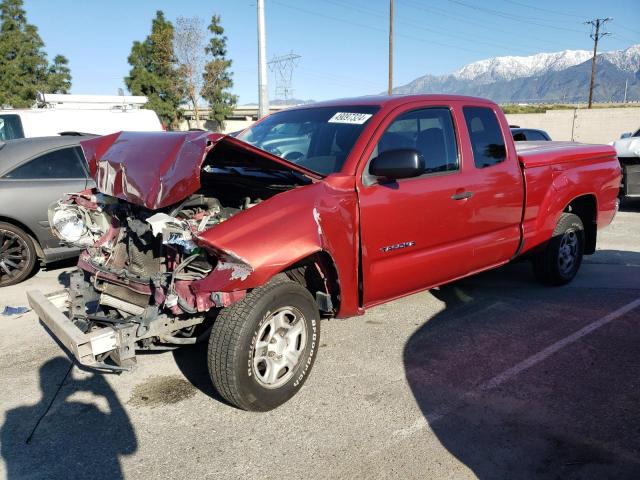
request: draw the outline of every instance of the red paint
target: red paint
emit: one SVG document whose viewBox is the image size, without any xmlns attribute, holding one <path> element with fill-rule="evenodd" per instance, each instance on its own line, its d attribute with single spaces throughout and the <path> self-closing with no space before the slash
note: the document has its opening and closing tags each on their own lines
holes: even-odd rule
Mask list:
<svg viewBox="0 0 640 480">
<path fill-rule="evenodd" d="M 175 284 L 181 296 L 200 311 L 212 307 L 211 293 L 215 292 L 225 305 L 242 298 L 247 290 L 259 286 L 301 260 L 322 251 L 330 255 L 338 275 L 340 306 L 337 316 L 344 317 L 364 312 L 364 308 L 500 265 L 548 241 L 560 215 L 574 198 L 590 194 L 596 199 L 598 228 L 606 226 L 613 219 L 621 172 L 612 147 L 546 141 L 544 146 L 523 146 L 516 151 L 506 119 L 496 104 L 482 99 L 445 95 L 369 97 L 330 102 L 319 105 L 377 104 L 381 109 L 370 119 L 345 162 L 341 172 L 323 177 L 237 140 L 213 134 L 192 133 L 116 134 L 82 143 L 100 191 L 155 210 L 177 202 L 198 190 L 201 165 L 207 152 L 222 142 L 312 177 L 314 183 L 281 193 L 201 233 L 196 241 L 223 260 L 213 272 L 203 280 Z M 385 128 L 401 113 L 433 105 L 451 109 L 456 131 L 461 167 L 457 172 L 401 180 L 393 185 L 363 185 L 362 177 L 367 161 Z M 483 106 L 495 111 L 508 149 L 505 162 L 483 169 L 475 167 L 462 109 L 466 106 Z M 458 202 L 450 196 L 469 190 L 474 196 Z M 408 246 L 385 251 L 381 248 L 400 244 Z"/>
<path fill-rule="evenodd" d="M 97 188 L 101 192 L 153 210 L 172 205 L 195 193 L 200 187 L 200 169 L 207 153 L 218 145 L 224 144 L 241 148 L 282 167 L 297 171 L 315 179 L 321 178 L 321 176 L 278 157 L 233 138 L 219 134 L 203 132 L 120 132 L 81 142 L 90 171 L 96 182 Z"/>
</svg>

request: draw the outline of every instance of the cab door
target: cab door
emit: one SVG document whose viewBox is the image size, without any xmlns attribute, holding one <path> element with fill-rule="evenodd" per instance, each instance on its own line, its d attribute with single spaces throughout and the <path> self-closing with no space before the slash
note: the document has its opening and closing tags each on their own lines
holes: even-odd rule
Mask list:
<svg viewBox="0 0 640 480">
<path fill-rule="evenodd" d="M 468 172 L 463 164 L 456 124 L 456 114 L 450 106 L 424 104 L 393 114 L 378 130 L 376 141 L 365 150 L 365 162 L 358 187 L 362 252 L 363 304 L 370 306 L 465 275 L 471 269 L 473 253 L 471 218 L 473 199 L 468 187 L 472 181 L 473 172 Z M 371 161 L 384 150 L 413 148 L 423 155 L 426 165 L 426 172 L 419 177 L 390 181 L 372 176 L 368 170 Z"/>
</svg>

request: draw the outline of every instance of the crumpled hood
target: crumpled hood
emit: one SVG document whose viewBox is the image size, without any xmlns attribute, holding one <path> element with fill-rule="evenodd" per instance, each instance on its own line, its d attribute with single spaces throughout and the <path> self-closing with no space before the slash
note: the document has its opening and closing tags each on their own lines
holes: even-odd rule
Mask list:
<svg viewBox="0 0 640 480">
<path fill-rule="evenodd" d="M 232 137 L 209 132 L 119 132 L 113 134 L 95 138 L 81 142 L 90 172 L 100 192 L 154 210 L 174 204 L 186 198 L 199 190 L 201 167 L 208 153 L 217 146 L 223 144 L 255 154 L 258 158 L 274 163 L 274 168 L 294 170 L 311 178 L 320 178 L 317 174 Z"/>
</svg>

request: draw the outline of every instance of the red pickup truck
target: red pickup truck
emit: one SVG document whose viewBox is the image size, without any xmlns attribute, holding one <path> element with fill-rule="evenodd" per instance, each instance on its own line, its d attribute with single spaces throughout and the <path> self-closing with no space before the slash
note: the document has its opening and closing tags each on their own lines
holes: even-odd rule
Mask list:
<svg viewBox="0 0 640 480">
<path fill-rule="evenodd" d="M 167 349 L 208 340 L 208 367 L 216 389 L 228 402 L 247 410 L 269 410 L 285 402 L 298 391 L 309 374 L 318 352 L 321 317 L 347 317 L 363 314 L 367 308 L 490 269 L 524 256 L 531 258 L 536 276 L 547 285 L 562 285 L 574 279 L 584 254 L 595 253 L 597 230 L 609 224 L 616 213 L 621 174 L 615 151 L 611 146 L 555 142 L 514 144 L 506 119 L 497 104 L 482 99 L 445 95 L 366 97 L 301 106 L 270 115 L 235 138 L 211 133 L 118 133 L 82 142 L 97 188 L 65 197 L 49 210 L 50 225 L 65 243 L 85 248 L 70 282 L 66 312 L 37 290 L 28 293 L 30 303 L 43 322 L 79 363 L 99 369 L 122 370 L 133 367 L 137 350 Z"/>
</svg>

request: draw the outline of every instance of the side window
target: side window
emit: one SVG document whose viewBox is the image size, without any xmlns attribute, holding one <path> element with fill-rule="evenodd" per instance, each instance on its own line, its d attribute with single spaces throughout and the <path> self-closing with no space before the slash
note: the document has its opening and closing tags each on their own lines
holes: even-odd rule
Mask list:
<svg viewBox="0 0 640 480">
<path fill-rule="evenodd" d="M 519 132 L 514 133 L 513 136 L 514 141 L 526 141 L 527 139 L 522 131 L 517 131 Z"/>
<path fill-rule="evenodd" d="M 526 132 L 527 140 L 532 141 L 544 141 L 548 140 L 539 132 L 534 130 L 527 130 Z"/>
<path fill-rule="evenodd" d="M 401 115 L 391 123 L 380 139 L 374 152 L 373 157 L 377 156 L 386 151 L 396 149 L 414 149 L 419 151 L 425 159 L 426 174 L 459 170 L 459 163 L 456 139 L 451 112 L 446 108 L 427 108 L 406 113 Z"/>
<path fill-rule="evenodd" d="M 470 138 L 474 159 L 475 167 L 480 168 L 489 167 L 504 161 L 506 158 L 506 148 L 504 139 L 497 119 L 495 114 L 491 109 L 483 107 L 464 107 L 463 111 Z"/>
<path fill-rule="evenodd" d="M 7 173 L 3 178 L 14 179 L 66 179 L 85 178 L 86 176 L 82 163 L 84 160 L 80 147 L 72 147 L 53 151 L 37 157 Z"/>
<path fill-rule="evenodd" d="M 0 141 L 3 141 L 15 139 L 24 138 L 24 134 L 21 120 L 19 115 L 13 114 L 9 114 L 5 115 L 0 115 Z"/>
</svg>

